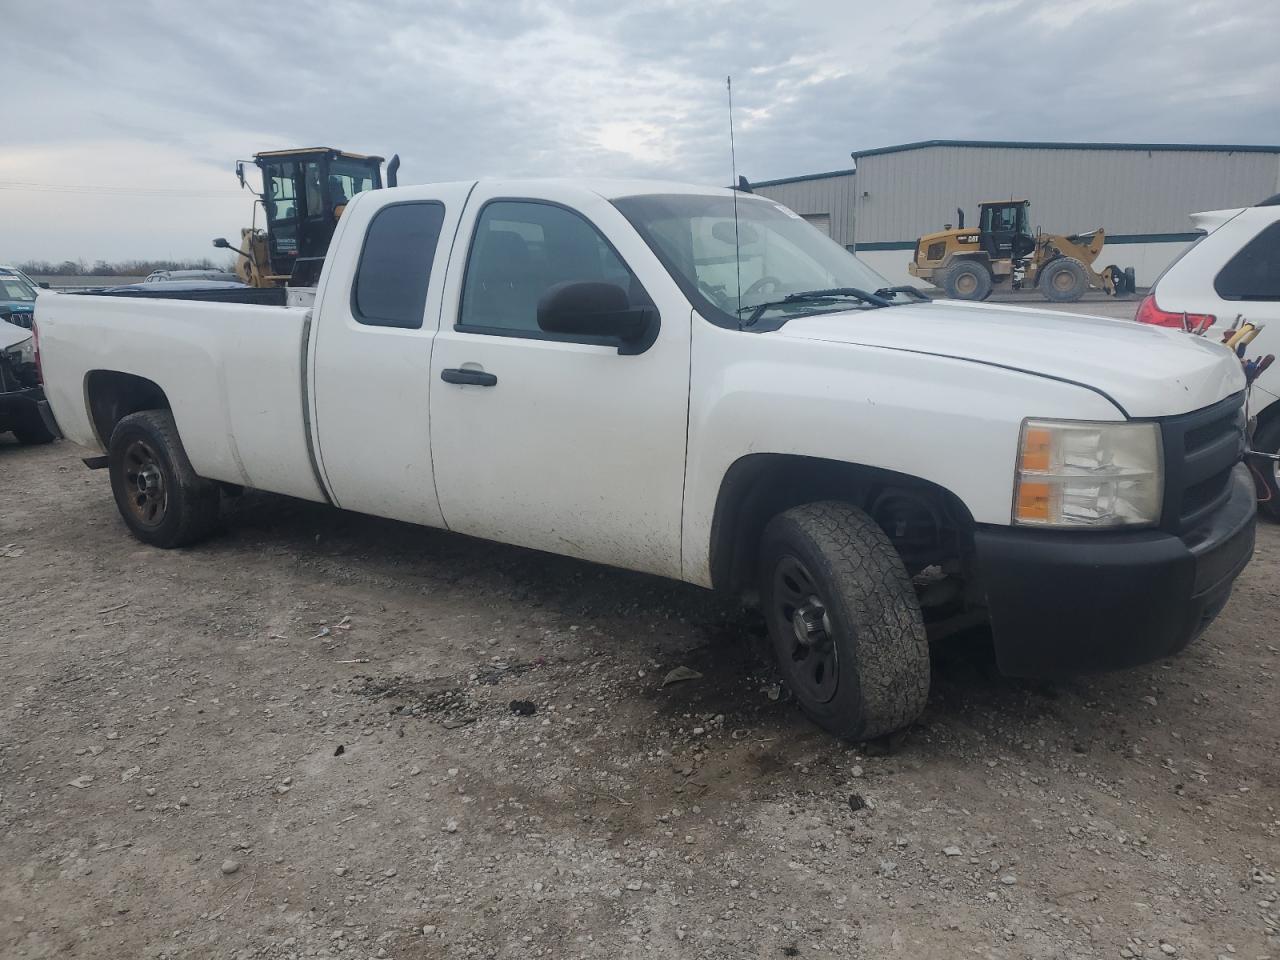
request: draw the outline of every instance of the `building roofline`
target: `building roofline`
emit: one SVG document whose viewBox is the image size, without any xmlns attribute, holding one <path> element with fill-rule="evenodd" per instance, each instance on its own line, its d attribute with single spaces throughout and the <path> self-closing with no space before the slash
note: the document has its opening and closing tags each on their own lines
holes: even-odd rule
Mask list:
<svg viewBox="0 0 1280 960">
<path fill-rule="evenodd" d="M 802 175 L 778 179 L 759 181 L 749 181 L 752 188 L 759 187 L 767 187 L 844 176 L 850 176 L 857 172 L 853 169 L 845 169 L 827 172 Z"/>
<path fill-rule="evenodd" d="M 856 160 L 864 157 L 923 149 L 933 147 L 955 147 L 1025 149 L 1166 151 L 1230 153 L 1280 153 L 1280 145 L 1238 145 L 1204 144 L 1078 142 L 1003 141 L 939 139 L 914 142 L 851 152 L 851 157 Z"/>
</svg>

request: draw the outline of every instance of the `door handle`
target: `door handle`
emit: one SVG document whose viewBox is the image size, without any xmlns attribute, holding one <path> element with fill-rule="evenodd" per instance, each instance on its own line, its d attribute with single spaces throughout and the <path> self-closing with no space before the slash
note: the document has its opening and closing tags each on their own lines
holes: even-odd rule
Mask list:
<svg viewBox="0 0 1280 960">
<path fill-rule="evenodd" d="M 457 368 L 450 368 L 441 370 L 441 379 L 445 382 L 453 384 L 487 386 L 494 386 L 498 382 L 496 375 L 480 370 Z"/>
</svg>

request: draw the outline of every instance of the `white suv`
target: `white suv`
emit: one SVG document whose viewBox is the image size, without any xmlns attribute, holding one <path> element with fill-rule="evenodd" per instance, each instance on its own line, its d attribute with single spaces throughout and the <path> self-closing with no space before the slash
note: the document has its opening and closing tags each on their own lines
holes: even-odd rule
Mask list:
<svg viewBox="0 0 1280 960">
<path fill-rule="evenodd" d="M 1205 234 L 1166 269 L 1138 308 L 1135 319 L 1140 322 L 1195 331 L 1207 326 L 1207 337 L 1217 343 L 1225 329 L 1241 320 L 1267 325 L 1247 349 L 1250 358 L 1280 353 L 1280 193 L 1252 207 L 1196 213 L 1190 219 Z M 1273 455 L 1280 451 L 1280 362 L 1267 368 L 1254 383 L 1249 400 L 1249 415 L 1258 417 L 1252 448 Z M 1256 457 L 1250 462 L 1259 488 L 1260 509 L 1273 519 L 1280 520 L 1280 462 Z"/>
</svg>

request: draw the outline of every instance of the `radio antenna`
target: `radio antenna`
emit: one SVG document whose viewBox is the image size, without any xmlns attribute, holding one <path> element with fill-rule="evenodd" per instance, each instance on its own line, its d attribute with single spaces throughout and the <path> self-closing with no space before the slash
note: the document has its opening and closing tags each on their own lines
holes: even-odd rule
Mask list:
<svg viewBox="0 0 1280 960">
<path fill-rule="evenodd" d="M 736 154 L 734 138 L 732 88 L 732 79 L 730 74 L 726 79 L 728 98 L 729 124 L 731 160 L 731 188 L 733 195 L 735 260 L 737 286 L 738 318 L 741 325 L 742 296 L 740 248 L 738 210 L 738 178 L 736 172 Z"/>
</svg>

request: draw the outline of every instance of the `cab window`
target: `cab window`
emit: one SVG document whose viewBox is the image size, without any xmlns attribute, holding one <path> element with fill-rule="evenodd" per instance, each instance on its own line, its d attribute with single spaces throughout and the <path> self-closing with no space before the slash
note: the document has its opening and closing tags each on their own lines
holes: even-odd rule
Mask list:
<svg viewBox="0 0 1280 960">
<path fill-rule="evenodd" d="M 458 327 L 496 333 L 535 335 L 557 338 L 561 336 L 541 333 L 537 320 L 537 304 L 548 288 L 563 282 L 595 281 L 616 284 L 629 293 L 633 305 L 650 302 L 636 278 L 597 229 L 581 215 L 554 204 L 535 201 L 495 201 L 486 205 L 480 213 L 468 256 Z"/>
<path fill-rule="evenodd" d="M 362 325 L 416 329 L 422 328 L 430 277 L 444 215 L 444 206 L 436 201 L 390 204 L 376 214 L 368 227 L 352 288 L 351 305 L 353 317 Z"/>
</svg>

